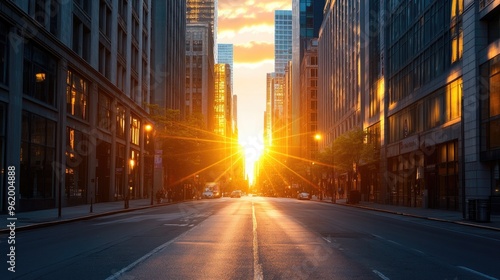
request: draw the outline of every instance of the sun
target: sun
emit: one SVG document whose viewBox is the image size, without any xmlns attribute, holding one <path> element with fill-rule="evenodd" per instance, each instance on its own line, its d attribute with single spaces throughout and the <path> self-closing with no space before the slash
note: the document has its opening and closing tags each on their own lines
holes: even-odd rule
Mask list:
<svg viewBox="0 0 500 280">
<path fill-rule="evenodd" d="M 240 140 L 240 144 L 245 158 L 245 164 L 246 174 L 251 184 L 254 179 L 254 175 L 255 163 L 259 160 L 263 153 L 265 147 L 264 142 L 262 137 L 250 137 L 246 139 Z"/>
</svg>

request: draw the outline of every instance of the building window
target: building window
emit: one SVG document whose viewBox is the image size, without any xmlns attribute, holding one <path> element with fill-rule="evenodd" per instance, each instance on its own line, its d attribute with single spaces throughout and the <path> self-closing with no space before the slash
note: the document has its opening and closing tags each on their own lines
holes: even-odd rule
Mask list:
<svg viewBox="0 0 500 280">
<path fill-rule="evenodd" d="M 66 166 L 65 195 L 68 200 L 80 200 L 82 203 L 86 201 L 87 193 L 87 177 L 88 179 L 87 165 L 89 150 L 89 141 L 86 135 L 81 132 L 68 127 L 66 128 Z"/>
<path fill-rule="evenodd" d="M 101 0 L 100 4 L 99 25 L 100 30 L 102 34 L 104 34 L 110 41 L 111 33 L 111 28 L 112 14 L 111 9 L 108 5 L 106 0 Z"/>
<path fill-rule="evenodd" d="M 24 48 L 23 84 L 23 92 L 27 95 L 54 107 L 56 104 L 56 85 L 57 63 L 53 56 L 31 43 L 27 43 Z"/>
<path fill-rule="evenodd" d="M 389 124 L 390 128 L 389 137 L 390 142 L 398 141 L 419 132 L 437 127 L 443 125 L 447 122 L 455 120 L 461 117 L 462 89 L 462 79 L 460 78 L 439 89 L 435 92 L 421 101 L 416 102 L 408 107 L 389 117 Z"/>
<path fill-rule="evenodd" d="M 98 127 L 99 127 L 105 130 L 110 131 L 111 129 L 111 98 L 106 94 L 102 92 L 99 92 L 98 103 Z"/>
<path fill-rule="evenodd" d="M 140 119 L 135 116 L 131 116 L 130 121 L 130 140 L 132 144 L 139 145 L 140 131 Z"/>
<path fill-rule="evenodd" d="M 67 77 L 67 91 L 66 95 L 67 103 L 67 113 L 72 116 L 76 117 L 82 120 L 88 120 L 88 98 L 89 94 L 88 89 L 88 82 L 78 75 L 74 73 L 70 70 L 68 70 Z"/>
<path fill-rule="evenodd" d="M 53 192 L 55 179 L 52 165 L 55 159 L 56 135 L 56 123 L 43 117 L 23 111 L 22 120 L 21 150 L 20 157 L 20 194 L 22 199 L 36 198 L 38 199 L 55 197 Z"/>
<path fill-rule="evenodd" d="M 90 46 L 91 36 L 89 27 L 84 24 L 78 17 L 79 16 L 73 15 L 73 36 L 72 47 L 73 51 L 79 55 L 88 62 L 90 62 L 90 50 L 91 50 Z"/>
<path fill-rule="evenodd" d="M 463 34 L 462 30 L 455 31 L 455 27 L 453 30 L 452 28 L 451 52 L 451 62 L 453 63 L 458 61 L 461 60 L 463 52 Z"/>
<path fill-rule="evenodd" d="M 481 82 L 481 96 L 483 96 L 481 108 L 482 132 L 483 137 L 481 137 L 482 141 L 481 146 L 482 151 L 496 150 L 500 149 L 500 54 L 481 66 Z"/>
<path fill-rule="evenodd" d="M 124 107 L 123 106 L 118 104 L 116 107 L 116 135 L 118 138 L 125 139 L 125 118 L 126 112 Z"/>
<path fill-rule="evenodd" d="M 127 7 L 128 1 L 126 0 L 122 0 L 118 1 L 118 12 L 121 19 L 123 21 L 126 23 L 127 21 Z"/>
<path fill-rule="evenodd" d="M 74 3 L 83 11 L 88 14 L 92 13 L 91 12 L 91 5 L 92 1 L 82 0 L 74 0 Z"/>
<path fill-rule="evenodd" d="M 10 27 L 1 21 L 0 22 L 0 83 L 5 85 L 8 84 L 8 57 L 9 59 L 8 52 L 9 48 L 8 37 Z"/>
<path fill-rule="evenodd" d="M 45 28 L 53 34 L 57 36 L 57 29 L 58 25 L 57 21 L 59 12 L 60 1 L 56 0 L 38 0 L 34 1 L 34 5 L 29 7 L 31 8 L 33 7 L 32 14 L 34 19 Z"/>
<path fill-rule="evenodd" d="M 99 72 L 107 78 L 110 79 L 111 75 L 111 53 L 109 49 L 102 44 L 100 42 L 99 47 Z"/>
<path fill-rule="evenodd" d="M 0 102 L 0 170 L 4 170 L 6 171 L 4 157 L 5 159 L 5 127 L 6 123 L 5 110 L 6 104 Z M 4 189 L 3 187 L 4 185 L 6 173 L 5 171 L 4 172 L 0 172 L 0 189 Z"/>
<path fill-rule="evenodd" d="M 446 90 L 446 121 L 450 121 L 461 117 L 462 90 L 462 81 L 463 80 L 459 79 L 447 85 Z"/>
<path fill-rule="evenodd" d="M 126 52 L 127 40 L 127 36 L 125 30 L 120 26 L 119 25 L 118 32 L 118 40 L 117 44 L 118 50 L 118 54 L 122 56 L 123 57 L 125 57 Z"/>
</svg>

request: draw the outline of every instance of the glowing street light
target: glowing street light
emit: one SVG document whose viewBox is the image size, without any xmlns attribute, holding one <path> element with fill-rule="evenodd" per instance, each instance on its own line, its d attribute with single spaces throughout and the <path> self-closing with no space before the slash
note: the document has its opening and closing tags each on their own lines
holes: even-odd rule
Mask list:
<svg viewBox="0 0 500 280">
<path fill-rule="evenodd" d="M 152 158 L 153 156 L 153 151 L 149 151 L 150 147 L 150 141 L 153 141 L 150 134 L 153 130 L 153 126 L 151 124 L 147 124 L 144 126 L 144 130 L 146 134 L 146 153 L 148 158 Z M 151 193 L 150 204 L 153 205 L 154 203 L 154 197 L 153 199 L 154 193 L 154 165 L 152 168 L 151 191 Z"/>
</svg>

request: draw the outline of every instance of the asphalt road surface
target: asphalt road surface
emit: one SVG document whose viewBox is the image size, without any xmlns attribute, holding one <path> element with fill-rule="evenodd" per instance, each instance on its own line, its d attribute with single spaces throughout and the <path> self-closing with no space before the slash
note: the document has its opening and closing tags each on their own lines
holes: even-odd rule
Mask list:
<svg viewBox="0 0 500 280">
<path fill-rule="evenodd" d="M 493 231 L 337 205 L 292 199 L 245 196 L 241 198 L 228 198 L 194 201 L 141 210 L 50 227 L 18 232 L 16 238 L 16 273 L 9 272 L 4 262 L 0 279 L 240 279 L 500 279 L 500 233 Z M 7 253 L 6 235 L 1 235 L 1 243 L 3 261 Z"/>
</svg>

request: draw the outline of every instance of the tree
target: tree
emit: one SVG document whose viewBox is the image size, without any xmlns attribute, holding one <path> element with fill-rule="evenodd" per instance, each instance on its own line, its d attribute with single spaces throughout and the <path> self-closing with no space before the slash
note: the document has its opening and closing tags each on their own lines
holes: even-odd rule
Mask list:
<svg viewBox="0 0 500 280">
<path fill-rule="evenodd" d="M 175 184 L 184 181 L 191 180 L 195 175 L 204 173 L 207 174 L 212 164 L 218 159 L 213 157 L 218 153 L 214 152 L 217 148 L 217 140 L 216 136 L 205 129 L 202 115 L 190 115 L 184 120 L 180 118 L 180 112 L 176 110 L 161 108 L 157 105 L 149 105 L 150 113 L 152 119 L 155 123 L 156 131 L 156 138 L 159 143 L 163 151 L 166 175 L 170 183 Z"/>
<path fill-rule="evenodd" d="M 371 164 L 375 162 L 378 158 L 378 151 L 373 144 L 366 142 L 367 134 L 362 128 L 356 128 L 340 136 L 333 142 L 331 151 L 333 154 L 332 156 L 333 164 L 336 170 L 346 172 L 349 176 L 349 184 L 351 184 L 353 178 L 357 176 L 358 169 L 360 165 Z"/>
</svg>

